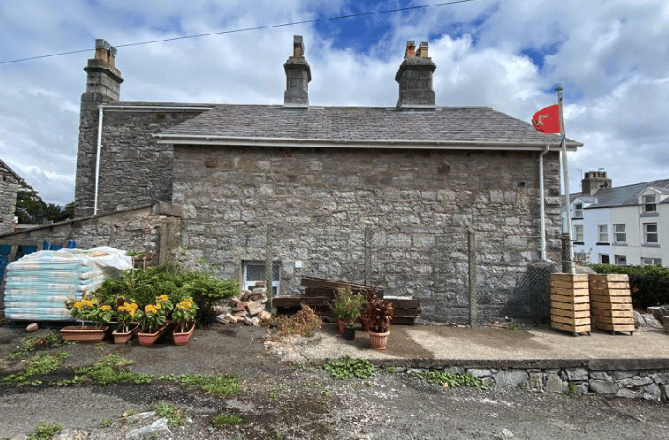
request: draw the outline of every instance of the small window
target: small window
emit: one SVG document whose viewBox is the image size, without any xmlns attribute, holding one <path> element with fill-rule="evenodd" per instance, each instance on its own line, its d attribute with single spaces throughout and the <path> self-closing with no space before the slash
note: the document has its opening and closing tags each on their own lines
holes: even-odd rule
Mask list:
<svg viewBox="0 0 669 440">
<path fill-rule="evenodd" d="M 574 241 L 583 243 L 584 239 L 584 226 L 582 225 L 574 225 Z"/>
<path fill-rule="evenodd" d="M 583 218 L 583 204 L 581 203 L 578 203 L 574 204 L 574 210 L 573 217 L 576 218 Z"/>
<path fill-rule="evenodd" d="M 645 243 L 649 243 L 653 244 L 658 243 L 658 238 L 657 223 L 647 223 L 645 224 L 644 225 L 645 239 Z"/>
<path fill-rule="evenodd" d="M 608 264 L 610 263 L 610 259 L 608 254 L 599 254 L 600 263 L 603 264 Z"/>
<path fill-rule="evenodd" d="M 257 281 L 265 281 L 265 262 L 249 261 L 244 263 L 244 290 L 251 290 Z M 277 261 L 273 262 L 272 279 L 272 295 L 275 296 L 279 294 L 280 289 L 280 285 L 281 263 Z"/>
<path fill-rule="evenodd" d="M 603 243 L 608 243 L 608 225 L 598 225 L 598 242 Z"/>
<path fill-rule="evenodd" d="M 619 266 L 626 266 L 627 264 L 626 256 L 624 255 L 615 255 L 615 264 Z"/>
<path fill-rule="evenodd" d="M 657 209 L 656 204 L 656 196 L 654 195 L 645 195 L 644 197 L 643 195 L 643 200 L 644 212 L 656 212 Z"/>
<path fill-rule="evenodd" d="M 644 265 L 650 265 L 661 266 L 661 259 L 659 258 L 652 258 L 642 257 L 641 260 L 641 264 Z"/>
<path fill-rule="evenodd" d="M 615 242 L 620 243 L 626 243 L 626 225 L 624 224 L 615 224 L 614 227 Z"/>
</svg>

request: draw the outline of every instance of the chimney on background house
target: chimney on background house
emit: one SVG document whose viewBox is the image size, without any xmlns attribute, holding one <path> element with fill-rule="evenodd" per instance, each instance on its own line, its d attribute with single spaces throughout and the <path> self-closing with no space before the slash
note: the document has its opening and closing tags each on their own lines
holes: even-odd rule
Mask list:
<svg viewBox="0 0 669 440">
<path fill-rule="evenodd" d="M 120 85 L 123 81 L 120 71 L 115 66 L 115 62 L 116 48 L 112 47 L 107 41 L 100 39 L 96 39 L 95 46 L 95 53 L 94 58 L 88 60 L 88 64 L 84 69 L 87 73 L 87 78 L 86 93 L 101 93 L 103 101 L 115 101 L 120 99 Z"/>
<path fill-rule="evenodd" d="M 612 185 L 612 181 L 609 177 L 608 179 L 606 171 L 598 171 L 589 171 L 585 173 L 585 176 L 582 180 L 582 193 L 586 194 L 593 195 L 600 189 L 605 188 L 610 188 Z"/>
<path fill-rule="evenodd" d="M 433 89 L 433 73 L 436 69 L 436 65 L 428 55 L 428 42 L 421 42 L 420 47 L 416 50 L 414 41 L 407 41 L 404 59 L 396 74 L 395 79 L 399 84 L 399 98 L 396 106 L 401 109 L 431 109 L 435 108 L 435 93 Z"/>
<path fill-rule="evenodd" d="M 300 107 L 305 108 L 309 106 L 308 91 L 308 84 L 311 80 L 311 74 L 310 67 L 304 56 L 304 45 L 302 36 L 294 35 L 293 52 L 284 65 L 286 76 L 286 90 L 284 94 L 284 107 Z"/>
</svg>

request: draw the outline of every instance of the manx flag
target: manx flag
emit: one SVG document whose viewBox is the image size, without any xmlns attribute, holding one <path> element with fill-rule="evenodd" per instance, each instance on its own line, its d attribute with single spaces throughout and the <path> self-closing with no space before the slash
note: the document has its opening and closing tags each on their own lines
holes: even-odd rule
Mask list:
<svg viewBox="0 0 669 440">
<path fill-rule="evenodd" d="M 544 108 L 535 113 L 532 118 L 532 123 L 535 130 L 545 133 L 560 133 L 559 105 L 555 104 Z"/>
</svg>

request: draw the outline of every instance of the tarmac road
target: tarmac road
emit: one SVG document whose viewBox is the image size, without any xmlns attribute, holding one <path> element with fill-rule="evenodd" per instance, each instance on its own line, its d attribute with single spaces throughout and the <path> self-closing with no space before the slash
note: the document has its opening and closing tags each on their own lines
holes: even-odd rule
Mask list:
<svg viewBox="0 0 669 440">
<path fill-rule="evenodd" d="M 152 404 L 167 402 L 184 411 L 191 421 L 182 427 L 170 427 L 170 435 L 160 435 L 156 438 L 193 439 L 546 439 L 666 439 L 669 431 L 669 409 L 667 404 L 624 399 L 610 399 L 593 396 L 574 397 L 504 388 L 481 390 L 469 388 L 444 388 L 427 384 L 406 373 L 378 374 L 371 379 L 333 380 L 318 368 L 302 364 L 293 368 L 279 356 L 268 354 L 262 339 L 265 330 L 243 327 L 221 328 L 196 332 L 196 338 L 183 348 L 164 343 L 153 347 L 101 345 L 78 345 L 64 348 L 73 354 L 56 374 L 67 376 L 75 366 L 88 365 L 112 352 L 135 361 L 129 370 L 157 374 L 182 374 L 187 373 L 232 374 L 240 378 L 245 389 L 242 394 L 219 398 L 198 392 L 190 392 L 170 383 L 135 385 L 0 388 L 0 438 L 22 439 L 34 431 L 40 421 L 61 423 L 65 428 L 57 438 L 100 439 L 126 439 L 138 427 L 151 425 L 158 417 L 134 421 L 122 414 L 149 410 Z M 6 355 L 25 334 L 2 326 L 0 333 L 1 377 L 20 370 L 22 363 L 6 361 Z M 212 419 L 220 413 L 240 415 L 244 422 L 221 429 L 212 427 Z M 331 346 L 333 356 L 339 352 L 341 343 Z M 331 329 L 327 328 L 321 336 L 330 337 Z M 111 425 L 102 429 L 103 420 Z"/>
</svg>

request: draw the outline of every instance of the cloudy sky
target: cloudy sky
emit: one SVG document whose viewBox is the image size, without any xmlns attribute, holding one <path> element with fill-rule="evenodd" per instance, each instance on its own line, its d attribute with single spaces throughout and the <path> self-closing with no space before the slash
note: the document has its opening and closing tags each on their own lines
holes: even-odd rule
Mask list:
<svg viewBox="0 0 669 440">
<path fill-rule="evenodd" d="M 434 82 L 438 106 L 488 106 L 529 122 L 535 110 L 556 103 L 555 84 L 562 84 L 565 90 L 565 124 L 568 136 L 585 144 L 579 152 L 570 154 L 571 191 L 578 191 L 581 172 L 604 168 L 617 186 L 669 177 L 669 3 L 665 0 L 477 0 L 444 5 L 444 0 L 256 0 L 252 2 L 233 0 L 5 0 L 0 3 L 0 157 L 51 203 L 65 204 L 73 200 L 76 163 L 79 101 L 87 80 L 83 68 L 93 54 L 94 40 L 102 37 L 118 48 L 117 65 L 125 79 L 120 92 L 122 100 L 268 104 L 282 104 L 285 79 L 282 65 L 291 52 L 293 34 L 303 35 L 313 78 L 308 88 L 311 104 L 395 106 L 399 89 L 394 79 L 407 40 L 429 41 L 430 53 L 437 66 Z M 131 44 L 200 34 L 216 34 L 164 42 Z M 22 61 L 15 60 L 73 51 L 81 52 Z M 356 18 L 327 19 L 362 13 Z M 277 26 L 307 20 L 297 25 Z"/>
</svg>

